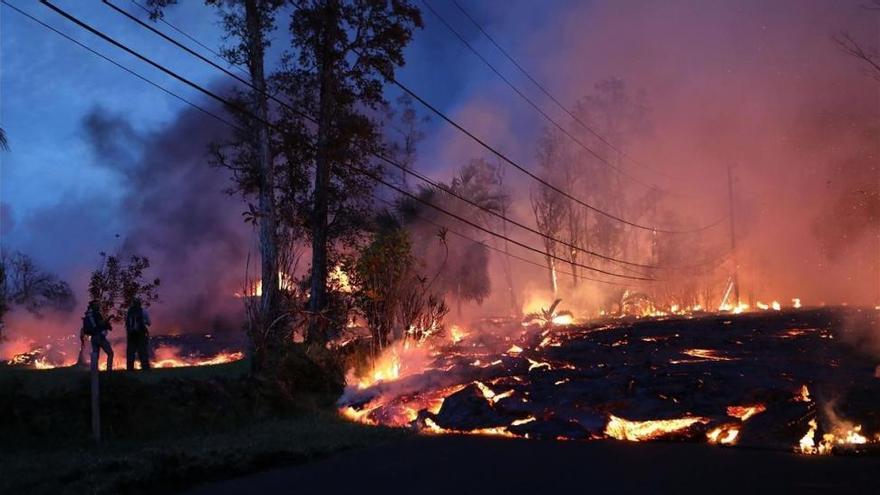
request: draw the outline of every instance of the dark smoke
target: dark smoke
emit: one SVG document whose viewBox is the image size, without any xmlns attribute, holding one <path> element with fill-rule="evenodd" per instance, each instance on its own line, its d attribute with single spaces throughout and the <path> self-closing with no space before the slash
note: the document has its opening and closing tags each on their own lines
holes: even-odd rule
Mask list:
<svg viewBox="0 0 880 495">
<path fill-rule="evenodd" d="M 90 144 L 106 166 L 118 171 L 124 178 L 125 194 L 121 203 L 125 221 L 120 253 L 147 255 L 152 263 L 152 274 L 161 279 L 160 303 L 155 306 L 156 320 L 169 331 L 209 331 L 224 327 L 235 327 L 240 324 L 241 304 L 233 295 L 244 283 L 244 262 L 248 253 L 249 229 L 241 219 L 242 203 L 240 198 L 223 192 L 231 186 L 226 170 L 210 166 L 207 150 L 211 143 L 223 138 L 228 129 L 226 125 L 194 109 L 183 111 L 172 124 L 155 133 L 137 133 L 127 119 L 96 107 L 84 118 L 84 128 Z"/>
</svg>

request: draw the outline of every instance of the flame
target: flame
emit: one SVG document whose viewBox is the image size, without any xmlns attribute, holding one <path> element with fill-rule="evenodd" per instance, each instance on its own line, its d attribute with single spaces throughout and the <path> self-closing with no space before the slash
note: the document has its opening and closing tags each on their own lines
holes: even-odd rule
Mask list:
<svg viewBox="0 0 880 495">
<path fill-rule="evenodd" d="M 456 325 L 452 325 L 450 328 L 449 335 L 451 340 L 453 344 L 459 343 L 466 338 L 469 334 Z"/>
<path fill-rule="evenodd" d="M 152 364 L 154 368 L 171 368 L 197 366 L 205 366 L 229 363 L 241 360 L 244 356 L 242 352 L 237 351 L 235 352 L 222 352 L 214 356 L 205 358 L 190 356 L 181 357 L 175 352 L 173 355 L 159 359 L 155 359 Z M 161 350 L 166 348 L 159 348 L 156 352 L 157 356 L 159 355 Z"/>
<path fill-rule="evenodd" d="M 775 300 L 771 302 L 772 310 L 779 311 L 781 310 L 781 306 L 779 302 Z"/>
<path fill-rule="evenodd" d="M 735 443 L 739 433 L 739 427 L 734 425 L 726 425 L 715 428 L 707 433 L 707 438 L 710 443 L 714 444 L 731 445 Z"/>
<path fill-rule="evenodd" d="M 570 325 L 574 323 L 574 316 L 567 314 L 559 315 L 552 318 L 552 323 L 556 325 L 565 326 Z"/>
<path fill-rule="evenodd" d="M 631 421 L 611 415 L 604 431 L 607 436 L 620 440 L 637 441 L 653 440 L 683 431 L 695 424 L 708 422 L 708 418 L 698 417 L 687 417 L 674 419 L 639 421 Z"/>
<path fill-rule="evenodd" d="M 333 270 L 327 275 L 330 281 L 340 292 L 347 293 L 351 293 L 353 289 L 352 288 L 348 274 L 342 269 L 342 266 L 337 264 Z"/>
<path fill-rule="evenodd" d="M 530 423 L 536 421 L 536 418 L 533 416 L 529 416 L 529 417 L 512 421 L 510 425 L 513 426 L 517 426 Z"/>
<path fill-rule="evenodd" d="M 244 292 L 235 292 L 234 296 L 239 298 L 248 297 L 258 297 L 262 296 L 262 280 L 260 279 L 249 283 L 245 288 Z M 280 290 L 289 291 L 295 288 L 295 282 L 292 276 L 282 271 L 278 271 L 278 285 Z"/>
<path fill-rule="evenodd" d="M 798 396 L 797 394 L 793 400 L 800 402 L 811 402 L 810 392 L 806 384 L 801 386 Z"/>
<path fill-rule="evenodd" d="M 799 444 L 796 450 L 803 454 L 814 455 L 824 455 L 831 454 L 836 446 L 857 445 L 867 444 L 869 441 L 867 437 L 862 434 L 862 429 L 861 425 L 853 425 L 846 423 L 839 424 L 832 433 L 826 433 L 822 435 L 821 440 L 817 438 L 816 431 L 818 427 L 817 423 L 815 419 L 811 419 L 808 423 L 809 428 L 806 434 L 799 440 Z"/>
<path fill-rule="evenodd" d="M 755 415 L 765 411 L 766 409 L 765 404 L 754 404 L 756 405 L 742 406 L 727 406 L 727 412 L 728 416 L 734 417 L 744 422 Z"/>
<path fill-rule="evenodd" d="M 479 381 L 475 381 L 474 383 L 478 388 L 481 392 L 485 399 L 489 402 L 493 404 L 505 398 L 510 397 L 513 393 L 512 389 L 499 394 L 496 394 L 493 390 L 483 383 Z"/>
<path fill-rule="evenodd" d="M 730 303 L 726 303 L 719 306 L 718 310 L 722 312 L 729 312 L 735 314 L 740 314 L 749 310 L 750 305 L 739 301 L 736 305 Z"/>
<path fill-rule="evenodd" d="M 712 349 L 686 349 L 681 353 L 697 358 L 696 360 L 691 359 L 673 360 L 668 361 L 672 364 L 680 364 L 695 363 L 707 361 L 735 361 L 739 359 L 722 355 L 717 351 Z"/>
<path fill-rule="evenodd" d="M 552 370 L 552 366 L 546 362 L 541 362 L 537 361 L 527 358 L 527 359 L 530 364 L 528 371 L 531 371 L 535 369 L 545 368 L 548 370 Z"/>
<path fill-rule="evenodd" d="M 792 299 L 793 307 L 796 308 L 801 308 L 801 299 L 796 297 Z"/>
</svg>

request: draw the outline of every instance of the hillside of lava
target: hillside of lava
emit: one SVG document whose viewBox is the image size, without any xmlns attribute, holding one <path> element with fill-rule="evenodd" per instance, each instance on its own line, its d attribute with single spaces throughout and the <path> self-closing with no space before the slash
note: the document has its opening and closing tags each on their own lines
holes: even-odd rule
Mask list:
<svg viewBox="0 0 880 495">
<path fill-rule="evenodd" d="M 733 314 L 708 314 L 642 319 L 624 319 L 579 325 L 525 326 L 505 320 L 485 320 L 467 330 L 455 328 L 444 344 L 432 346 L 418 370 L 409 365 L 410 350 L 392 348 L 376 365 L 392 368 L 350 386 L 339 405 L 344 415 L 366 423 L 411 427 L 423 432 L 496 435 L 565 440 L 617 439 L 631 441 L 668 440 L 704 442 L 728 446 L 792 450 L 806 454 L 877 453 L 880 449 L 880 389 L 876 353 L 861 336 L 878 327 L 880 309 L 820 308 Z"/>
</svg>

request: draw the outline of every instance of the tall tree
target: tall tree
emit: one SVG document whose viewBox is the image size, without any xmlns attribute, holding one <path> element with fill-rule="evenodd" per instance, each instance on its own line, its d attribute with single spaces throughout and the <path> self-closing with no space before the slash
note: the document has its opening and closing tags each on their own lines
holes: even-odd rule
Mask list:
<svg viewBox="0 0 880 495">
<path fill-rule="evenodd" d="M 556 260 L 560 253 L 561 247 L 555 239 L 559 239 L 566 226 L 566 213 L 571 207 L 568 200 L 558 192 L 547 186 L 539 184 L 530 191 L 530 201 L 537 228 L 544 236 L 542 240 L 549 276 L 550 287 L 555 297 L 558 292 L 558 284 Z M 538 144 L 537 156 L 541 174 L 546 181 L 551 184 L 560 184 L 560 169 L 566 162 L 565 142 L 561 138 L 560 134 L 548 131 L 541 139 Z"/>
<path fill-rule="evenodd" d="M 247 66 L 250 78 L 250 88 L 237 92 L 233 100 L 242 108 L 246 108 L 247 112 L 233 111 L 243 132 L 237 132 L 231 140 L 213 147 L 214 157 L 217 163 L 235 171 L 236 190 L 256 199 L 256 205 L 249 204 L 248 216 L 256 225 L 258 230 L 261 267 L 260 271 L 262 288 L 258 321 L 251 323 L 251 341 L 254 332 L 275 335 L 268 345 L 280 344 L 285 332 L 274 332 L 272 327 L 277 321 L 281 296 L 280 291 L 278 262 L 279 250 L 279 223 L 276 193 L 276 154 L 271 143 L 269 94 L 265 67 L 266 51 L 270 44 L 270 35 L 275 28 L 275 17 L 285 0 L 205 0 L 205 4 L 217 8 L 229 45 L 222 50 L 223 57 L 231 64 Z M 160 18 L 168 5 L 175 4 L 178 0 L 149 0 L 153 19 Z M 266 349 L 253 349 L 252 364 L 257 372 L 263 366 Z"/>
<path fill-rule="evenodd" d="M 311 214 L 307 224 L 312 244 L 312 261 L 309 310 L 312 316 L 307 337 L 312 342 L 324 342 L 329 334 L 322 316 L 328 304 L 327 281 L 329 263 L 335 237 L 351 235 L 350 227 L 358 217 L 363 218 L 364 200 L 371 187 L 368 180 L 348 169 L 378 169 L 369 159 L 370 153 L 383 152 L 385 148 L 377 120 L 372 117 L 384 106 L 383 83 L 393 76 L 396 67 L 403 65 L 403 49 L 411 39 L 413 29 L 422 25 L 420 12 L 406 0 L 292 0 L 291 28 L 293 50 L 286 55 L 286 65 L 278 80 L 296 108 L 312 117 L 316 123 L 306 122 L 301 114 L 288 112 L 286 128 L 299 130 L 299 155 L 311 164 L 314 178 L 310 201 Z"/>
</svg>

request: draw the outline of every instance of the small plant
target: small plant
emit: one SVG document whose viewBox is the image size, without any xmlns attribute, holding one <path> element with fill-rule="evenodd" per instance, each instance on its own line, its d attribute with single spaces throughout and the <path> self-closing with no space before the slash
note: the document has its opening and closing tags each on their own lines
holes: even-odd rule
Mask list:
<svg viewBox="0 0 880 495">
<path fill-rule="evenodd" d="M 132 255 L 127 264 L 123 263 L 117 255 L 111 255 L 101 252 L 101 264 L 91 275 L 88 292 L 91 299 L 99 302 L 102 312 L 112 322 L 119 322 L 124 320 L 129 306 L 135 298 L 139 299 L 146 308 L 158 300 L 158 287 L 161 281 L 157 278 L 150 281 L 144 280 L 146 270 L 151 266 L 148 258 L 144 256 Z"/>
<path fill-rule="evenodd" d="M 569 311 L 565 310 L 561 311 L 557 311 L 557 308 L 561 301 L 561 299 L 556 299 L 550 306 L 549 308 L 541 308 L 539 311 L 527 314 L 524 319 L 524 323 L 531 325 L 532 324 L 539 324 L 542 328 L 547 329 L 553 328 L 553 326 L 563 318 L 568 319 L 573 318 L 573 314 Z"/>
</svg>

